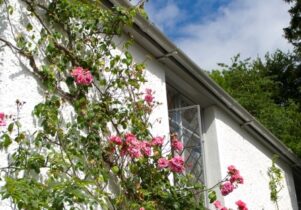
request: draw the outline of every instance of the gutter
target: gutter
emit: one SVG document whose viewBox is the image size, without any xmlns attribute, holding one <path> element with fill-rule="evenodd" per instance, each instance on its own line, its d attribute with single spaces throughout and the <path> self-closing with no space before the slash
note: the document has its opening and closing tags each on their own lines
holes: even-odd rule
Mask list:
<svg viewBox="0 0 301 210">
<path fill-rule="evenodd" d="M 146 41 L 150 42 L 155 47 L 157 52 L 155 56 L 159 62 L 163 59 L 168 59 L 178 65 L 180 65 L 183 70 L 187 72 L 205 88 L 208 92 L 212 94 L 220 107 L 225 107 L 229 113 L 242 121 L 241 126 L 256 136 L 257 136 L 259 141 L 276 153 L 280 155 L 280 157 L 290 163 L 291 167 L 301 172 L 301 160 L 294 154 L 275 136 L 260 123 L 245 109 L 218 85 L 195 63 L 184 53 L 179 49 L 156 27 L 142 16 L 138 15 L 135 20 L 133 29 L 124 29 L 129 32 L 132 30 L 137 31 L 145 37 Z M 120 5 L 126 7 L 132 7 L 128 0 L 106 0 L 116 5 Z M 145 42 L 145 44 L 151 44 Z"/>
</svg>

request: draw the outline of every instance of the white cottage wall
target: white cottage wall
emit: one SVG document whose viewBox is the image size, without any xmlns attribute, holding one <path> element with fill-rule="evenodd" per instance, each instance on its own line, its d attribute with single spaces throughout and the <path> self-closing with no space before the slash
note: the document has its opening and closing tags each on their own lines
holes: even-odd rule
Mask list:
<svg viewBox="0 0 301 210">
<path fill-rule="evenodd" d="M 270 199 L 269 180 L 267 173 L 268 169 L 272 164 L 272 158 L 273 154 L 265 147 L 260 144 L 255 138 L 245 131 L 242 127 L 223 111 L 219 108 L 215 106 L 205 109 L 205 118 L 209 116 L 214 116 L 205 120 L 207 130 L 205 132 L 205 145 L 211 145 L 213 141 L 216 146 L 217 152 L 213 153 L 212 159 L 208 156 L 206 162 L 208 174 L 213 173 L 217 169 L 211 165 L 216 166 L 216 162 L 219 161 L 220 167 L 217 171 L 221 171 L 220 179 L 226 176 L 227 166 L 234 165 L 239 169 L 241 174 L 244 178 L 245 183 L 241 185 L 230 194 L 222 198 L 226 207 L 236 208 L 235 202 L 240 199 L 246 202 L 249 209 L 259 209 L 270 210 L 277 209 L 274 203 L 272 203 Z M 279 209 L 284 210 L 298 210 L 293 178 L 291 168 L 286 164 L 278 160 L 277 165 L 282 170 L 284 177 L 282 181 L 283 187 L 279 194 Z M 214 127 L 216 131 L 216 136 L 209 135 Z M 218 176 L 215 181 L 219 178 Z"/>
</svg>

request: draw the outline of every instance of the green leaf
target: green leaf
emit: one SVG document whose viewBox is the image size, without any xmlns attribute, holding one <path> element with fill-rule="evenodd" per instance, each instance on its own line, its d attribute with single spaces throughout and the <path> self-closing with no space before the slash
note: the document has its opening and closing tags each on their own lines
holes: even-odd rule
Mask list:
<svg viewBox="0 0 301 210">
<path fill-rule="evenodd" d="M 10 15 L 12 15 L 14 10 L 14 8 L 10 5 L 8 5 L 7 10 Z"/>
<path fill-rule="evenodd" d="M 28 165 L 29 169 L 33 169 L 36 173 L 39 173 L 40 172 L 40 168 L 44 166 L 45 160 L 45 159 L 42 155 L 35 153 L 37 154 L 33 154 L 28 160 Z"/>
<path fill-rule="evenodd" d="M 215 191 L 211 191 L 212 192 L 209 192 L 208 196 L 210 204 L 211 203 L 212 203 L 217 199 L 216 192 Z"/>
<path fill-rule="evenodd" d="M 116 166 L 112 167 L 111 171 L 112 170 L 114 174 L 118 174 L 119 170 L 118 166 Z"/>
<path fill-rule="evenodd" d="M 125 53 L 126 59 L 122 59 L 124 60 L 122 61 L 128 65 L 132 65 L 131 64 L 133 60 L 133 58 L 131 54 L 127 51 Z"/>
<path fill-rule="evenodd" d="M 7 149 L 12 142 L 11 137 L 7 134 L 3 134 L 3 136 L 1 137 L 3 140 L 0 144 L 0 149 Z"/>
<path fill-rule="evenodd" d="M 26 27 L 27 31 L 30 31 L 34 28 L 33 27 L 29 22 Z"/>
<path fill-rule="evenodd" d="M 18 144 L 19 143 L 23 140 L 25 139 L 25 135 L 24 132 L 20 133 L 15 139 L 15 140 Z"/>
<path fill-rule="evenodd" d="M 8 127 L 8 131 L 11 133 L 13 131 L 14 123 L 10 123 Z"/>
</svg>

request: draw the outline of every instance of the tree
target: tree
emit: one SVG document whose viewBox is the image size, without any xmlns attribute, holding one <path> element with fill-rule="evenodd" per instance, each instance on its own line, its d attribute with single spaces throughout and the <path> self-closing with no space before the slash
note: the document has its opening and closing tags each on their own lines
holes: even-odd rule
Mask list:
<svg viewBox="0 0 301 210">
<path fill-rule="evenodd" d="M 252 61 L 248 59 L 241 61 L 239 56 L 234 57 L 230 66 L 226 65 L 222 65 L 222 71 L 216 70 L 211 72 L 210 76 L 266 127 L 301 158 L 301 142 L 300 140 L 301 132 L 300 128 L 301 124 L 301 117 L 300 92 L 299 90 L 300 84 L 296 82 L 295 74 L 297 71 L 294 64 L 294 60 L 292 55 L 278 51 L 271 55 L 267 54 L 264 61 L 258 58 Z"/>
<path fill-rule="evenodd" d="M 291 7 L 289 11 L 289 12 L 291 16 L 290 26 L 284 29 L 285 35 L 285 36 L 288 40 L 291 43 L 295 46 L 298 53 L 301 53 L 301 2 L 298 0 L 284 0 L 287 2 L 293 5 Z"/>
<path fill-rule="evenodd" d="M 268 53 L 265 57 L 266 63 L 265 62 L 267 72 L 266 73 L 272 80 L 276 82 L 278 89 L 277 87 L 278 93 L 274 94 L 273 99 L 277 105 L 282 106 L 280 105 L 285 105 L 290 101 L 288 100 L 292 100 L 297 104 L 301 104 L 301 75 L 300 66 L 294 53 L 284 53 L 280 51 L 276 51 L 276 52 L 270 55 Z M 300 109 L 301 111 L 301 106 Z"/>
</svg>

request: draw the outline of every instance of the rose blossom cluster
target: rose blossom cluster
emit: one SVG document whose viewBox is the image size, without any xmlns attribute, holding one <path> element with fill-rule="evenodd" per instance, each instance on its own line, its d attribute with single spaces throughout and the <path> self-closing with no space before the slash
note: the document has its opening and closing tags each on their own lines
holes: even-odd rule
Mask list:
<svg viewBox="0 0 301 210">
<path fill-rule="evenodd" d="M 242 184 L 244 183 L 244 179 L 243 178 L 240 174 L 239 170 L 237 170 L 235 166 L 231 165 L 226 169 L 229 169 L 227 170 L 228 176 L 227 176 L 225 181 L 220 185 L 220 189 L 223 196 L 225 196 L 232 192 L 236 187 L 237 189 L 238 184 Z M 219 200 L 215 200 L 213 204 L 217 210 L 228 210 L 228 208 L 224 207 Z M 235 203 L 238 207 L 238 210 L 248 210 L 247 206 L 246 205 L 243 201 L 239 200 Z"/>
<path fill-rule="evenodd" d="M 5 115 L 3 112 L 0 112 L 0 126 L 6 126 Z"/>
<path fill-rule="evenodd" d="M 138 158 L 140 158 L 144 156 L 148 157 L 151 156 L 152 152 L 152 147 L 157 146 L 162 146 L 164 141 L 164 137 L 155 137 L 150 141 L 142 141 L 137 138 L 134 134 L 130 133 L 126 133 L 123 138 L 122 138 L 118 136 L 111 136 L 109 139 L 110 144 L 114 145 L 119 146 L 121 155 L 124 156 L 128 155 L 129 156 L 133 159 Z"/>
<path fill-rule="evenodd" d="M 144 100 L 148 103 L 146 104 L 151 105 L 154 99 L 153 95 L 153 91 L 152 90 L 147 88 L 146 90 L 145 88 L 145 93 Z"/>
<path fill-rule="evenodd" d="M 244 182 L 244 180 L 242 176 L 240 175 L 239 170 L 236 169 L 235 166 L 231 165 L 229 166 L 228 167 L 228 174 L 229 178 L 222 184 L 221 183 L 220 189 L 223 196 L 225 196 L 232 192 L 237 186 L 239 184 L 243 184 Z"/>
<path fill-rule="evenodd" d="M 76 67 L 76 68 L 72 70 L 71 75 L 75 80 L 76 83 L 80 85 L 89 85 L 91 84 L 93 80 L 93 76 L 92 75 L 88 69 L 84 69 L 81 67 Z"/>
<path fill-rule="evenodd" d="M 170 159 L 169 160 L 163 157 L 159 159 L 157 163 L 159 168 L 161 169 L 165 168 L 169 168 L 172 171 L 178 173 L 182 173 L 184 170 L 184 163 L 185 163 L 182 157 L 180 156 L 176 156 Z M 171 145 L 174 151 L 177 151 L 178 153 L 182 152 L 182 151 L 184 147 L 181 141 L 178 140 L 176 134 L 172 134 L 171 137 Z"/>
<path fill-rule="evenodd" d="M 137 138 L 134 134 L 130 133 L 126 133 L 123 138 L 117 136 L 113 136 L 109 137 L 109 141 L 111 145 L 117 146 L 120 150 L 120 156 L 128 156 L 133 159 L 137 159 L 143 157 L 147 157 L 151 156 L 153 147 L 162 147 L 164 142 L 164 138 L 159 136 L 155 137 L 150 141 L 142 141 Z M 159 158 L 157 163 L 159 169 L 169 168 L 172 172 L 181 173 L 184 171 L 184 159 L 180 156 L 176 156 L 169 159 L 169 160 L 163 157 Z M 175 150 L 182 150 L 183 146 L 181 142 L 177 140 L 179 142 L 172 144 Z"/>
<path fill-rule="evenodd" d="M 163 157 L 159 159 L 157 163 L 158 163 L 158 167 L 161 169 L 165 168 L 169 168 L 172 172 L 181 173 L 183 172 L 185 168 L 184 165 L 184 161 L 182 157 L 180 156 L 175 156 L 169 160 Z"/>
<path fill-rule="evenodd" d="M 233 183 L 242 184 L 244 183 L 244 179 L 243 178 L 240 174 L 239 170 L 236 169 L 235 166 L 231 165 L 229 166 L 228 167 L 228 173 L 230 176 L 230 181 L 233 185 Z"/>
</svg>

